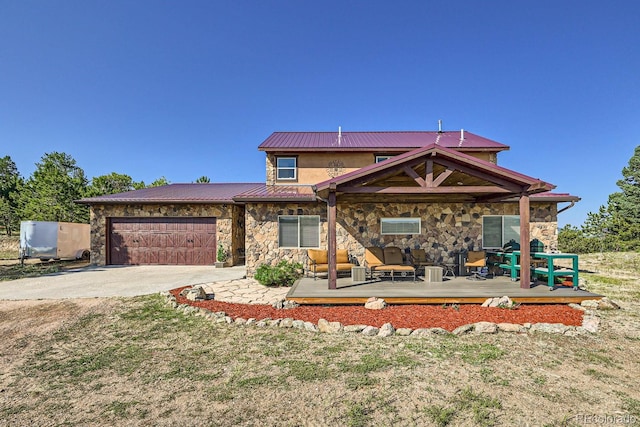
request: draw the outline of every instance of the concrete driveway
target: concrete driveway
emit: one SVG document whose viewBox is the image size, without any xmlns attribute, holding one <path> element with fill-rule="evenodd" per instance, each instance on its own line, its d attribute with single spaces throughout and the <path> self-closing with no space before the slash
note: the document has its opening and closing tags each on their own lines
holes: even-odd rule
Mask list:
<svg viewBox="0 0 640 427">
<path fill-rule="evenodd" d="M 218 269 L 212 266 L 92 266 L 84 268 L 75 269 L 44 276 L 0 282 L 0 300 L 22 300 L 79 298 L 131 296 L 150 294 L 168 290 L 183 286 L 210 283 L 229 280 L 240 279 L 245 276 L 246 270 L 244 266 L 240 266 Z"/>
</svg>

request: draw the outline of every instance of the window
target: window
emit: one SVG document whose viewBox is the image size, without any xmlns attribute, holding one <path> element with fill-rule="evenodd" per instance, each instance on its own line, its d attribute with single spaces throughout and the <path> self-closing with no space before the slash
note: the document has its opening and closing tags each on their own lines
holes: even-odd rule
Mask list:
<svg viewBox="0 0 640 427">
<path fill-rule="evenodd" d="M 278 243 L 280 248 L 315 248 L 319 247 L 320 237 L 320 216 L 278 216 L 279 230 L 279 238 Z"/>
<path fill-rule="evenodd" d="M 502 248 L 504 245 L 512 239 L 519 241 L 520 239 L 520 217 L 516 215 L 505 216 L 495 215 L 488 215 L 482 217 L 483 226 L 482 233 L 483 248 L 490 249 Z"/>
<path fill-rule="evenodd" d="M 412 234 L 421 234 L 421 222 L 420 218 L 381 218 L 381 234 L 385 235 Z"/>
<path fill-rule="evenodd" d="M 375 163 L 378 163 L 389 159 L 393 157 L 392 155 L 376 155 L 375 158 Z"/>
<path fill-rule="evenodd" d="M 296 157 L 279 157 L 276 159 L 277 177 L 278 180 L 297 180 L 297 161 Z"/>
</svg>

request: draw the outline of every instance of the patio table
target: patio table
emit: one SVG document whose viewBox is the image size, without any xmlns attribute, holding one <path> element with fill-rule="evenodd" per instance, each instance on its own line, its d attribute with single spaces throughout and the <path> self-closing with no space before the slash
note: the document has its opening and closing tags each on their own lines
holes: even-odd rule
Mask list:
<svg viewBox="0 0 640 427">
<path fill-rule="evenodd" d="M 573 289 L 578 290 L 579 281 L 578 258 L 578 254 L 557 253 L 534 252 L 530 254 L 532 258 L 538 258 L 546 261 L 546 267 L 532 265 L 531 270 L 536 276 L 541 275 L 547 276 L 547 285 L 551 291 L 555 288 L 555 277 L 572 277 Z M 515 281 L 518 276 L 518 272 L 521 268 L 520 263 L 520 251 L 515 251 L 508 253 L 498 253 L 509 261 L 508 262 L 500 264 L 499 267 L 510 271 L 511 279 Z M 554 265 L 554 260 L 569 259 L 572 261 L 572 268 L 563 268 Z"/>
</svg>

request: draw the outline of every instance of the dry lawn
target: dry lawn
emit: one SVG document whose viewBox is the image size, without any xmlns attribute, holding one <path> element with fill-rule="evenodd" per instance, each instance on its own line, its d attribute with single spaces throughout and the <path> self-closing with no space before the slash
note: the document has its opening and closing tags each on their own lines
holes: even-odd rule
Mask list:
<svg viewBox="0 0 640 427">
<path fill-rule="evenodd" d="M 639 275 L 611 261 L 607 273 L 601 265 L 584 275 L 591 291 L 610 290 L 623 304 L 624 310 L 604 313 L 600 334 L 575 338 L 547 335 L 484 335 L 380 338 L 355 335 L 323 335 L 288 329 L 262 329 L 213 323 L 198 316 L 188 316 L 167 307 L 159 295 L 135 298 L 46 301 L 0 302 L 0 425 L 77 425 L 204 426 L 393 425 L 476 426 L 489 425 L 579 426 L 606 416 L 640 423 L 640 304 L 636 296 L 640 291 Z M 601 275 L 618 280 L 624 291 L 615 291 L 615 284 L 596 282 Z"/>
</svg>

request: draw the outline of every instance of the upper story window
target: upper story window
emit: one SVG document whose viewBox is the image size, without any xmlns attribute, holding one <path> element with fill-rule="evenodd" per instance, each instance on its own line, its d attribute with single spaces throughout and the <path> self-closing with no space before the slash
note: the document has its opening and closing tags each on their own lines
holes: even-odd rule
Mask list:
<svg viewBox="0 0 640 427">
<path fill-rule="evenodd" d="M 276 167 L 277 171 L 276 176 L 277 180 L 297 180 L 297 157 L 278 157 L 276 160 Z"/>
<path fill-rule="evenodd" d="M 378 163 L 389 159 L 393 157 L 392 155 L 375 155 L 375 163 Z"/>
</svg>

